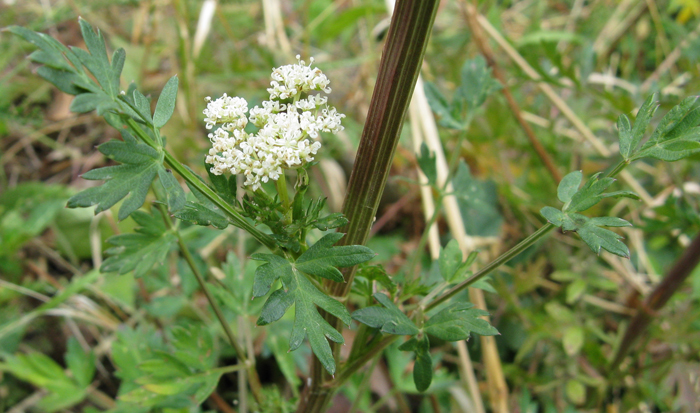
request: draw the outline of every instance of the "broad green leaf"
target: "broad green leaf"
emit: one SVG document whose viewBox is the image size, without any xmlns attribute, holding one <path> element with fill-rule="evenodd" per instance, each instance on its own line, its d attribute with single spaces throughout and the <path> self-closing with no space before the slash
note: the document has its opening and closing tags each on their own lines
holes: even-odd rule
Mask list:
<svg viewBox="0 0 700 413">
<path fill-rule="evenodd" d="M 488 96 L 502 88 L 501 84 L 491 76 L 491 70 L 482 56 L 480 54 L 474 58 L 466 61 L 463 66 L 461 72 L 461 84 L 455 94 L 455 101 L 462 100 L 468 103 L 468 110 L 474 110 L 483 104 Z"/>
<path fill-rule="evenodd" d="M 212 184 L 214 190 L 230 204 L 234 204 L 236 200 L 237 187 L 236 176 L 232 176 L 227 179 L 224 175 L 216 175 L 211 172 L 213 165 L 205 163 L 205 168 Z"/>
<path fill-rule="evenodd" d="M 139 226 L 135 228 L 135 233 L 123 234 L 109 238 L 107 242 L 115 246 L 104 252 L 111 256 L 104 261 L 100 270 L 105 273 L 110 272 L 116 272 L 122 275 L 132 270 L 137 278 L 146 274 L 154 265 L 163 261 L 176 239 L 175 235 L 166 228 L 163 217 L 153 209 L 152 214 L 141 211 L 135 211 L 131 216 Z"/>
<path fill-rule="evenodd" d="M 622 219 L 614 217 L 607 217 L 589 218 L 576 213 L 570 214 L 566 213 L 566 218 L 561 226 L 564 231 L 575 231 L 582 239 L 595 253 L 599 254 L 601 248 L 620 256 L 629 258 L 629 251 L 626 245 L 620 241 L 621 236 L 609 230 L 601 228 L 601 226 L 609 226 L 614 227 L 631 226 L 630 223 Z"/>
<path fill-rule="evenodd" d="M 683 100 L 680 104 L 671 109 L 662 119 L 648 141 L 642 145 L 641 149 L 630 157 L 633 160 L 648 157 L 671 162 L 676 161 L 700 152 L 700 129 L 698 125 L 700 121 L 700 109 L 697 105 L 697 97 L 693 96 Z"/>
<path fill-rule="evenodd" d="M 424 90 L 429 104 L 432 110 L 439 116 L 440 120 L 439 119 L 440 124 L 446 127 L 454 129 L 462 129 L 463 125 L 457 120 L 452 117 L 449 106 L 450 106 L 446 99 L 434 84 L 430 82 L 424 82 Z"/>
<path fill-rule="evenodd" d="M 475 288 L 483 290 L 492 293 L 496 294 L 498 293 L 496 289 L 490 284 L 490 277 L 488 276 L 484 276 L 486 277 L 481 278 L 472 284 L 471 283 L 470 288 Z"/>
<path fill-rule="evenodd" d="M 423 335 L 422 337 L 413 337 L 398 347 L 399 350 L 406 351 L 411 351 L 415 353 L 415 361 L 413 371 L 413 377 L 416 388 L 419 392 L 424 392 L 429 388 L 432 381 L 432 359 L 430 355 L 430 345 L 427 335 Z"/>
<path fill-rule="evenodd" d="M 294 277 L 293 268 L 289 261 L 279 256 L 271 254 L 258 254 L 251 255 L 252 259 L 257 260 L 266 261 L 266 264 L 261 265 L 256 269 L 253 290 L 253 297 L 262 297 L 268 293 L 273 283 L 280 277 L 286 289 L 291 288 L 291 281 Z"/>
<path fill-rule="evenodd" d="M 290 351 L 297 349 L 302 343 L 305 337 L 308 337 L 312 350 L 329 373 L 335 374 L 335 363 L 327 339 L 342 343 L 344 338 L 325 321 L 318 312 L 316 306 L 320 307 L 349 325 L 351 319 L 349 313 L 343 304 L 323 293 L 307 278 L 306 274 L 342 281 L 342 276 L 336 267 L 347 267 L 367 261 L 376 255 L 369 249 L 362 246 L 351 246 L 331 247 L 344 235 L 340 233 L 331 233 L 323 237 L 296 260 L 292 262 L 273 254 L 253 254 L 252 259 L 267 261 L 256 269 L 252 296 L 259 297 L 266 294 L 277 279 L 281 279 L 283 287 L 272 293 L 265 303 L 258 321 L 258 325 L 265 325 L 278 320 L 284 315 L 291 305 L 295 303 L 295 320 L 290 339 Z"/>
<path fill-rule="evenodd" d="M 456 341 L 465 340 L 469 338 L 471 332 L 486 336 L 499 334 L 498 331 L 485 320 L 479 317 L 489 315 L 486 311 L 474 308 L 472 303 L 457 303 L 446 308 L 430 318 L 426 323 L 424 327 L 425 332 L 441 339 L 448 341 Z"/>
<path fill-rule="evenodd" d="M 631 130 L 629 128 L 629 120 L 626 116 L 618 118 L 618 126 L 620 142 L 619 143 L 621 156 L 626 160 L 632 157 L 637 147 L 643 138 L 651 120 L 658 107 L 655 94 L 648 97 L 638 111 L 634 124 Z"/>
<path fill-rule="evenodd" d="M 566 382 L 565 393 L 570 402 L 576 405 L 583 405 L 586 401 L 586 389 L 584 384 L 579 381 L 574 379 L 571 379 Z"/>
<path fill-rule="evenodd" d="M 299 257 L 294 264 L 297 269 L 305 273 L 322 277 L 338 282 L 344 282 L 343 278 L 338 268 L 350 267 L 371 260 L 376 255 L 372 250 L 364 246 L 355 245 L 331 247 L 345 235 L 341 233 L 331 233 L 324 236 Z"/>
<path fill-rule="evenodd" d="M 68 341 L 67 351 L 65 355 L 65 360 L 68 367 L 71 371 L 75 380 L 80 387 L 87 388 L 92 382 L 95 372 L 95 357 L 93 351 L 85 352 L 74 337 L 70 337 Z"/>
<path fill-rule="evenodd" d="M 372 296 L 384 307 L 374 306 L 367 307 L 357 310 L 352 314 L 352 318 L 373 328 L 376 328 L 385 333 L 397 335 L 416 335 L 420 330 L 416 326 L 392 301 L 389 297 L 382 293 L 376 293 Z"/>
<path fill-rule="evenodd" d="M 430 151 L 426 144 L 422 142 L 420 155 L 417 159 L 419 166 L 424 174 L 427 178 L 429 184 L 434 185 L 437 179 L 437 174 L 436 157 L 434 153 Z"/>
<path fill-rule="evenodd" d="M 183 208 L 175 212 L 174 216 L 184 221 L 199 225 L 206 226 L 211 225 L 217 228 L 222 229 L 226 228 L 229 223 L 227 218 L 218 207 L 195 187 L 186 181 L 188 187 L 197 200 L 197 202 L 192 202 L 188 201 Z M 206 185 L 203 179 L 193 171 L 189 170 L 198 177 L 200 181 Z M 232 178 L 235 183 L 235 177 Z"/>
<path fill-rule="evenodd" d="M 454 187 L 454 194 L 457 200 L 467 233 L 476 236 L 495 236 L 499 235 L 503 224 L 503 218 L 499 210 L 498 199 L 498 195 L 495 183 L 490 180 L 482 180 L 478 179 L 471 174 L 469 166 L 461 160 L 457 172 L 452 182 Z"/>
<path fill-rule="evenodd" d="M 624 114 L 623 114 L 618 117 L 617 125 L 619 141 L 619 146 L 620 152 L 624 159 L 628 159 L 630 154 L 632 150 L 631 146 L 632 142 L 632 126 L 629 118 Z"/>
<path fill-rule="evenodd" d="M 561 202 L 565 204 L 572 200 L 573 196 L 578 190 L 582 181 L 582 171 L 575 171 L 566 175 L 561 181 L 558 186 L 557 192 L 558 198 Z"/>
<path fill-rule="evenodd" d="M 561 227 L 567 219 L 567 216 L 561 211 L 555 208 L 549 206 L 545 206 L 540 210 L 540 214 L 549 222 L 558 227 Z"/>
<path fill-rule="evenodd" d="M 588 220 L 582 225 L 579 224 L 579 220 L 575 218 L 578 226 L 575 230 L 583 240 L 592 250 L 598 254 L 602 248 L 612 253 L 625 258 L 629 258 L 629 250 L 625 244 L 619 240 L 623 238 L 616 233 L 599 227 L 593 220 Z"/>
<path fill-rule="evenodd" d="M 113 98 L 100 91 L 93 93 L 84 93 L 76 96 L 70 106 L 70 110 L 75 113 L 86 113 L 95 110 L 101 115 L 112 109 L 116 109 L 118 107 Z"/>
<path fill-rule="evenodd" d="M 440 250 L 439 263 L 440 273 L 445 281 L 450 282 L 457 276 L 458 269 L 462 266 L 462 253 L 458 243 L 456 240 L 453 239 L 448 242 L 447 246 Z"/>
<path fill-rule="evenodd" d="M 643 145 L 641 149 L 636 156 L 635 159 L 647 157 L 661 160 L 669 162 L 673 162 L 687 157 L 700 152 L 700 127 L 695 127 L 686 131 L 681 135 L 670 139 L 654 141 L 650 141 Z"/>
<path fill-rule="evenodd" d="M 607 177 L 604 178 L 600 178 L 601 173 L 593 175 L 584 186 L 574 193 L 569 202 L 565 204 L 562 210 L 563 212 L 572 213 L 584 211 L 597 204 L 602 199 L 606 196 L 603 193 L 608 187 L 614 183 L 615 179 Z"/>
<path fill-rule="evenodd" d="M 196 202 L 191 202 L 187 201 L 183 208 L 174 212 L 173 216 L 183 221 L 202 226 L 212 226 L 219 229 L 224 229 L 228 226 L 229 222 L 224 216 L 210 209 L 206 206 Z"/>
<path fill-rule="evenodd" d="M 166 124 L 174 112 L 178 88 L 178 80 L 177 76 L 172 76 L 164 87 L 158 99 L 153 117 L 153 123 L 156 128 L 160 128 Z"/>
<path fill-rule="evenodd" d="M 184 191 L 177 180 L 169 169 L 162 168 L 158 168 L 158 176 L 165 192 L 166 197 L 169 210 L 172 213 L 178 211 L 183 208 L 186 202 L 186 197 Z"/>
<path fill-rule="evenodd" d="M 63 368 L 49 357 L 40 353 L 31 353 L 4 357 L 5 361 L 0 364 L 0 370 L 11 374 L 38 387 L 48 390 L 49 394 L 41 405 L 42 410 L 51 412 L 68 408 L 78 403 L 84 399 L 86 394 L 85 388 L 79 386 L 64 373 Z M 51 403 L 46 402 L 47 398 Z"/>
<path fill-rule="evenodd" d="M 351 320 L 349 313 L 343 304 L 321 292 L 303 275 L 297 270 L 293 268 L 288 290 L 279 289 L 272 293 L 264 305 L 257 323 L 259 325 L 265 325 L 280 319 L 291 305 L 295 303 L 295 319 L 289 342 L 290 351 L 296 350 L 302 343 L 304 338 L 308 338 L 312 350 L 327 371 L 331 374 L 335 374 L 335 362 L 327 339 L 340 343 L 344 342 L 343 336 L 324 320 L 318 312 L 316 306 L 341 319 L 344 323 L 349 324 Z"/>
<path fill-rule="evenodd" d="M 140 116 L 142 120 L 148 123 L 152 123 L 152 119 L 151 110 L 150 100 L 143 95 L 138 89 L 134 89 L 132 93 L 132 100 L 134 104 L 134 107 Z"/>
<path fill-rule="evenodd" d="M 76 54 L 83 64 L 95 77 L 106 92 L 115 98 L 119 92 L 119 84 L 113 82 L 112 71 L 112 66 L 109 61 L 106 50 L 104 38 L 99 30 L 96 32 L 88 22 L 80 17 L 79 21 L 83 38 L 88 48 L 89 54 L 81 49 L 72 48 L 73 52 Z"/>
<path fill-rule="evenodd" d="M 83 178 L 91 180 L 105 180 L 105 183 L 100 186 L 89 188 L 70 198 L 68 202 L 68 207 L 88 207 L 96 205 L 95 214 L 107 209 L 126 197 L 119 210 L 118 219 L 123 220 L 143 205 L 151 184 L 162 165 L 162 157 L 156 150 L 144 144 L 125 141 L 111 141 L 99 146 L 99 150 L 109 158 L 122 163 L 121 165 L 104 167 L 84 173 Z"/>
<path fill-rule="evenodd" d="M 574 356 L 579 353 L 584 343 L 584 332 L 582 327 L 576 326 L 571 327 L 567 328 L 564 334 L 562 342 L 565 351 L 568 356 Z"/>
</svg>

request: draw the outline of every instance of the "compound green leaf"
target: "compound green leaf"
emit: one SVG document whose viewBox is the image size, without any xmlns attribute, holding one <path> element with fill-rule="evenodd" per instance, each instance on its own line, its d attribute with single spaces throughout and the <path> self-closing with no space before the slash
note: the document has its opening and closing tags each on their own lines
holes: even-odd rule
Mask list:
<svg viewBox="0 0 700 413">
<path fill-rule="evenodd" d="M 373 306 L 368 307 L 357 310 L 352 314 L 352 318 L 373 328 L 376 328 L 385 333 L 397 335 L 414 335 L 419 333 L 419 329 L 392 301 L 389 297 L 382 293 L 376 293 L 372 296 L 384 307 Z"/>
<path fill-rule="evenodd" d="M 312 350 L 327 371 L 331 374 L 335 374 L 335 362 L 327 339 L 340 343 L 344 342 L 342 335 L 336 330 L 318 313 L 317 306 L 340 319 L 348 325 L 351 320 L 349 312 L 343 304 L 321 292 L 302 274 L 296 269 L 289 266 L 291 270 L 291 275 L 286 292 L 283 288 L 274 291 L 264 305 L 257 323 L 259 325 L 265 325 L 280 319 L 293 303 L 295 307 L 295 319 L 289 341 L 290 352 L 296 350 L 302 343 L 304 338 L 308 338 Z M 274 266 L 274 260 L 270 260 L 267 264 L 260 266 Z"/>
<path fill-rule="evenodd" d="M 159 169 L 163 168 L 161 155 L 152 148 L 144 144 L 127 141 L 111 141 L 99 146 L 99 150 L 109 158 L 122 163 L 121 165 L 105 167 L 86 172 L 82 177 L 91 180 L 102 180 L 106 182 L 100 186 L 89 188 L 77 194 L 69 199 L 67 206 L 71 208 L 97 206 L 94 213 L 98 213 L 111 207 L 119 201 L 126 197 L 118 212 L 118 219 L 123 220 L 144 204 L 149 188 Z"/>
<path fill-rule="evenodd" d="M 461 100 L 465 101 L 468 105 L 469 110 L 474 110 L 483 104 L 488 96 L 502 88 L 501 84 L 491 76 L 491 71 L 482 55 L 478 56 L 465 62 L 461 70 L 461 84 L 456 92 L 455 101 Z"/>
<path fill-rule="evenodd" d="M 153 118 L 153 123 L 156 128 L 160 128 L 166 124 L 174 112 L 178 88 L 178 80 L 177 76 L 172 76 L 164 87 L 157 102 Z"/>
<path fill-rule="evenodd" d="M 160 182 L 164 189 L 169 209 L 171 213 L 179 210 L 183 208 L 186 202 L 186 196 L 184 191 L 171 171 L 162 167 L 158 168 L 158 175 Z"/>
<path fill-rule="evenodd" d="M 472 303 L 459 303 L 446 308 L 430 318 L 426 323 L 424 327 L 425 332 L 446 341 L 454 341 L 467 340 L 472 332 L 487 336 L 499 334 L 496 328 L 492 326 L 485 320 L 479 317 L 489 315 L 486 311 L 474 308 Z"/>
<path fill-rule="evenodd" d="M 294 264 L 297 269 L 305 273 L 322 277 L 338 282 L 344 282 L 343 278 L 338 268 L 350 267 L 371 260 L 376 255 L 372 250 L 364 246 L 355 245 L 332 247 L 344 234 L 335 232 L 325 235 L 298 258 Z"/>
<path fill-rule="evenodd" d="M 633 127 L 629 129 L 629 119 L 623 115 L 618 120 L 619 143 L 621 156 L 626 160 L 632 157 L 637 147 L 645 135 L 646 130 L 650 123 L 651 119 L 658 108 L 658 104 L 656 101 L 656 96 L 655 94 L 648 97 L 638 111 Z"/>
<path fill-rule="evenodd" d="M 413 377 L 416 388 L 419 392 L 424 392 L 429 388 L 432 381 L 432 359 L 430 355 L 430 344 L 427 335 L 423 335 L 422 337 L 413 337 L 406 342 L 399 346 L 399 350 L 406 351 L 411 351 L 415 353 L 415 361 L 413 371 Z"/>
<path fill-rule="evenodd" d="M 437 174 L 436 157 L 434 153 L 430 151 L 426 144 L 422 142 L 420 155 L 417 159 L 419 166 L 424 174 L 427 178 L 429 184 L 434 185 L 437 180 Z"/>
<path fill-rule="evenodd" d="M 132 270 L 137 278 L 146 274 L 155 264 L 163 261 L 176 239 L 175 235 L 167 229 L 162 217 L 154 210 L 152 215 L 142 211 L 135 211 L 131 216 L 138 225 L 133 233 L 118 235 L 110 238 L 106 241 L 114 246 L 105 252 L 111 256 L 102 263 L 101 271 L 105 273 L 110 272 L 116 272 L 122 275 Z"/>
<path fill-rule="evenodd" d="M 604 198 L 603 192 L 611 185 L 614 183 L 615 179 L 607 177 L 600 179 L 601 172 L 592 176 L 586 183 L 586 184 L 573 194 L 570 201 L 564 205 L 563 212 L 571 213 L 584 211 L 597 204 L 600 200 Z"/>
<path fill-rule="evenodd" d="M 93 351 L 85 352 L 75 338 L 71 337 L 68 341 L 67 351 L 65 355 L 65 359 L 67 366 L 72 373 L 73 377 L 79 386 L 83 388 L 89 387 L 92 382 L 95 372 L 95 357 Z"/>
<path fill-rule="evenodd" d="M 582 181 L 582 171 L 574 171 L 564 176 L 558 186 L 557 192 L 558 198 L 561 202 L 565 204 L 569 202 L 573 196 L 578 190 Z"/>
</svg>

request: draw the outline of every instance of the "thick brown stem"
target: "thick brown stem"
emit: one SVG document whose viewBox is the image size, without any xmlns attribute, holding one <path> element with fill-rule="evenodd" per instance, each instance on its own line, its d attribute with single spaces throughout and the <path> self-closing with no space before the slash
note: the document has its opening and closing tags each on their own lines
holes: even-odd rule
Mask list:
<svg viewBox="0 0 700 413">
<path fill-rule="evenodd" d="M 439 4 L 439 0 L 402 0 L 397 2 L 383 52 L 376 84 L 370 104 L 368 116 L 362 135 L 355 163 L 351 175 L 343 210 L 350 223 L 339 231 L 347 233 L 339 244 L 346 245 L 363 245 L 368 237 L 383 192 L 405 117 L 419 72 L 428 40 Z M 310 378 L 299 402 L 298 412 L 319 412 L 324 411 L 336 388 L 322 385 L 330 378 L 315 357 L 312 363 Z M 327 291 L 342 300 L 349 293 L 354 276 L 354 268 L 344 270 L 345 283 L 326 282 Z M 338 330 L 342 331 L 342 323 L 334 317 L 326 315 L 326 319 Z M 338 345 L 331 343 L 336 355 L 336 365 L 339 361 Z"/>
<path fill-rule="evenodd" d="M 610 366 L 610 372 L 615 374 L 620 364 L 632 347 L 636 341 L 645 331 L 653 319 L 657 316 L 657 312 L 661 309 L 681 286 L 686 279 L 693 271 L 700 261 L 700 235 L 699 233 L 675 264 L 661 283 L 660 282 L 639 308 L 637 313 L 630 323 L 627 329 L 615 356 Z"/>
</svg>

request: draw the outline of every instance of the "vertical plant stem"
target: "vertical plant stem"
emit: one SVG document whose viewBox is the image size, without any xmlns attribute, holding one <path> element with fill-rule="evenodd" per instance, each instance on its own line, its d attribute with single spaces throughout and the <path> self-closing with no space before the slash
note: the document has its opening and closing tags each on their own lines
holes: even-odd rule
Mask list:
<svg viewBox="0 0 700 413">
<path fill-rule="evenodd" d="M 351 175 L 343 211 L 349 222 L 341 231 L 347 235 L 339 242 L 344 245 L 363 245 L 368 237 L 386 182 L 404 120 L 418 75 L 439 3 L 437 0 L 404 0 L 398 3 L 392 18 L 380 64 L 377 80 L 368 111 L 369 115 L 363 131 L 354 167 Z M 320 412 L 324 410 L 336 389 L 323 387 L 327 377 L 318 361 L 315 357 L 312 363 L 310 383 L 306 388 L 298 407 L 298 412 Z M 343 298 L 349 293 L 354 276 L 355 268 L 344 270 L 345 283 L 327 283 L 326 286 L 331 295 Z M 327 315 L 327 320 L 338 329 L 342 329 L 342 323 L 334 317 Z M 331 343 L 336 355 L 336 364 L 339 358 L 338 345 Z"/>
<path fill-rule="evenodd" d="M 700 234 L 697 234 L 695 238 L 675 264 L 661 283 L 660 282 L 639 308 L 637 313 L 628 326 L 618 349 L 609 368 L 611 375 L 617 376 L 619 366 L 622 361 L 640 336 L 644 333 L 651 322 L 658 315 L 657 313 L 668 301 L 679 288 L 700 262 Z"/>
<path fill-rule="evenodd" d="M 173 225 L 166 207 L 158 203 L 158 207 L 168 228 L 176 235 L 179 247 L 183 257 L 192 271 L 201 289 L 205 295 L 224 331 L 230 343 L 234 349 L 241 364 L 246 366 L 250 385 L 251 391 L 256 400 L 260 402 L 262 398 L 261 386 L 253 360 L 249 360 L 244 350 L 236 339 L 236 337 L 218 305 L 206 286 L 204 278 L 196 264 L 188 248 L 184 242 L 178 229 Z"/>
</svg>

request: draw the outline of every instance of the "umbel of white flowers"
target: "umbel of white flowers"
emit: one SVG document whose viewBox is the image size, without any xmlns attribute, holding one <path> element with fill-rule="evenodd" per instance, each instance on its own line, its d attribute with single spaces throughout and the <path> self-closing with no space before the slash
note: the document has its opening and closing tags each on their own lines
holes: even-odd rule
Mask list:
<svg viewBox="0 0 700 413">
<path fill-rule="evenodd" d="M 318 94 L 308 95 L 314 91 L 330 93 L 329 81 L 319 68 L 312 68 L 313 57 L 308 65 L 297 55 L 298 64 L 287 65 L 273 69 L 269 91 L 270 99 L 262 102 L 262 107 L 256 106 L 248 112 L 246 99 L 224 95 L 216 100 L 206 97 L 207 106 L 204 111 L 206 128 L 211 129 L 217 125 L 218 129 L 208 135 L 213 145 L 205 161 L 212 165 L 211 172 L 217 175 L 225 173 L 244 174 L 246 178 L 244 184 L 256 190 L 265 182 L 278 179 L 285 169 L 297 169 L 312 161 L 321 145 L 318 132 L 330 132 L 335 134 L 342 130 L 341 119 L 346 116 L 327 104 L 327 97 Z M 260 128 L 256 133 L 248 133 L 244 130 L 249 122 Z"/>
</svg>

